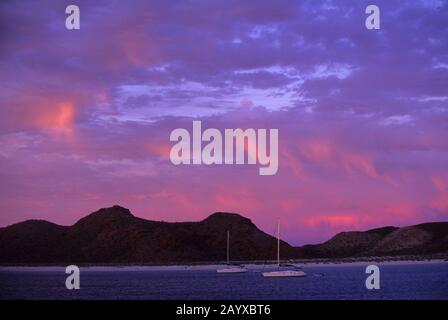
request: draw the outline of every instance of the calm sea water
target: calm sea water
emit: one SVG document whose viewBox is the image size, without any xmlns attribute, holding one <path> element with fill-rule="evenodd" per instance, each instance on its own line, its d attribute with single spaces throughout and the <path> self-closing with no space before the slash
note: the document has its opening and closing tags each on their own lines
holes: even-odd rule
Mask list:
<svg viewBox="0 0 448 320">
<path fill-rule="evenodd" d="M 379 264 L 381 272 L 381 290 L 367 290 L 365 286 L 365 268 L 367 264 L 343 265 L 323 265 L 303 266 L 308 275 L 304 278 L 262 278 L 260 266 L 250 266 L 250 272 L 243 274 L 217 274 L 214 266 L 192 267 L 97 267 L 81 268 L 81 290 L 66 290 L 65 285 L 65 269 L 60 267 L 18 268 L 0 268 L 0 299 L 220 299 L 371 299 L 448 299 L 448 263 L 395 264 Z"/>
</svg>

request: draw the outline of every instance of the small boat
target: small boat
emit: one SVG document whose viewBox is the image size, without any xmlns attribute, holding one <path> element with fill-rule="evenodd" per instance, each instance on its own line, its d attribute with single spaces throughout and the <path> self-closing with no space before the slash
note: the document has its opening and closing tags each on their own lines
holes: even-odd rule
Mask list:
<svg viewBox="0 0 448 320">
<path fill-rule="evenodd" d="M 244 273 L 248 271 L 244 266 L 235 264 L 230 264 L 230 233 L 231 232 L 227 231 L 227 266 L 222 268 L 216 269 L 217 273 Z"/>
<path fill-rule="evenodd" d="M 217 269 L 217 273 L 244 273 L 248 271 L 244 266 L 238 265 L 229 265 L 228 267 Z"/>
<path fill-rule="evenodd" d="M 262 272 L 263 277 L 302 277 L 307 276 L 305 272 L 301 270 L 299 270 L 300 268 L 292 264 L 281 264 L 280 261 L 280 224 L 278 221 L 277 230 L 277 269 L 276 271 L 272 271 Z"/>
</svg>

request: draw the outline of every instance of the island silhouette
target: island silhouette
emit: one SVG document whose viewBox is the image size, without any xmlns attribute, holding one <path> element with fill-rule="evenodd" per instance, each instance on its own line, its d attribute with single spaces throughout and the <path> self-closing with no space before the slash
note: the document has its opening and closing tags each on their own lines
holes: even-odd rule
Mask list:
<svg viewBox="0 0 448 320">
<path fill-rule="evenodd" d="M 29 220 L 8 226 L 0 229 L 0 263 L 9 264 L 106 263 L 127 264 L 150 263 L 160 264 L 167 263 L 222 262 L 226 260 L 226 230 L 232 234 L 231 247 L 231 261 L 252 261 L 273 260 L 276 255 L 277 242 L 276 238 L 262 231 L 249 219 L 235 213 L 216 212 L 199 222 L 171 222 L 151 221 L 136 217 L 126 208 L 116 205 L 98 210 L 81 219 L 71 226 L 63 226 L 42 220 Z M 406 255 L 420 255 L 448 254 L 448 222 L 434 222 L 399 228 L 390 226 L 364 231 L 340 232 L 324 243 L 295 247 L 281 240 L 282 259 L 323 259 L 371 257 L 390 257 Z"/>
</svg>

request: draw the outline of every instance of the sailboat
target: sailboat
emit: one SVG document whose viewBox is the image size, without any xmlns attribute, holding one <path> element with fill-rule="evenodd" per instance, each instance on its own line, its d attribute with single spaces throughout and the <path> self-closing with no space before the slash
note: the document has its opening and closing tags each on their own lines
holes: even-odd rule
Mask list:
<svg viewBox="0 0 448 320">
<path fill-rule="evenodd" d="M 276 271 L 272 271 L 264 272 L 261 274 L 265 277 L 302 277 L 306 276 L 306 273 L 300 270 L 295 266 L 291 264 L 281 264 L 280 261 L 280 222 L 278 222 L 277 227 L 277 269 Z M 284 268 L 289 268 L 285 270 Z M 282 269 L 283 266 L 283 271 Z"/>
<path fill-rule="evenodd" d="M 249 271 L 244 266 L 240 265 L 231 265 L 230 262 L 230 233 L 228 229 L 227 234 L 227 267 L 217 269 L 217 272 L 220 273 L 243 273 Z"/>
</svg>

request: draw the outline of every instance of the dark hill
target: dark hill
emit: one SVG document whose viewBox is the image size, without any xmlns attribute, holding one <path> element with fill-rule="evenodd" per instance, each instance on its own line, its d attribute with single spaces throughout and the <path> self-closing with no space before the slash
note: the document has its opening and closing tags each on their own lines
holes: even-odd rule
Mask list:
<svg viewBox="0 0 448 320">
<path fill-rule="evenodd" d="M 435 223 L 428 223 L 412 226 L 399 228 L 395 227 L 387 227 L 369 230 L 364 232 L 357 231 L 343 232 L 337 234 L 329 240 L 319 245 L 309 245 L 302 248 L 304 256 L 316 258 L 334 258 L 357 257 L 380 256 L 417 255 L 421 255 L 437 253 L 448 253 L 448 222 L 437 222 Z"/>
<path fill-rule="evenodd" d="M 226 256 L 226 231 L 229 230 L 231 235 L 231 259 L 236 260 L 255 260 L 274 259 L 276 255 L 276 239 L 260 230 L 248 219 L 233 213 L 215 213 L 200 222 L 171 223 L 145 220 L 132 215 L 129 210 L 118 206 L 101 209 L 81 219 L 71 227 L 63 227 L 41 221 L 28 221 L 0 229 L 0 262 L 17 263 L 33 262 L 38 263 L 75 262 L 104 263 L 123 263 L 146 262 L 151 263 L 191 261 L 223 261 Z M 283 257 L 294 257 L 298 251 L 283 241 L 281 242 Z"/>
<path fill-rule="evenodd" d="M 260 230 L 248 219 L 238 214 L 218 212 L 199 222 L 188 222 L 172 223 L 146 220 L 133 216 L 128 209 L 118 206 L 101 209 L 81 219 L 72 226 L 67 227 L 40 220 L 29 220 L 0 229 L 0 262 L 5 263 L 161 263 L 213 261 L 224 261 L 226 256 L 226 230 L 230 231 L 231 260 L 272 260 L 276 258 L 276 239 Z M 448 222 L 438 222 L 400 228 L 386 227 L 364 231 L 341 232 L 322 244 L 293 247 L 285 242 L 281 241 L 281 254 L 283 259 L 296 258 L 334 258 L 372 256 L 390 256 L 408 254 L 448 253 Z"/>
<path fill-rule="evenodd" d="M 8 261 L 17 262 L 16 258 L 20 256 L 20 261 L 27 262 L 35 262 L 40 261 L 44 257 L 49 261 L 59 259 L 62 253 L 59 249 L 58 245 L 64 237 L 69 227 L 60 226 L 43 220 L 30 220 L 15 224 L 5 228 L 0 228 L 0 262 Z"/>
</svg>

